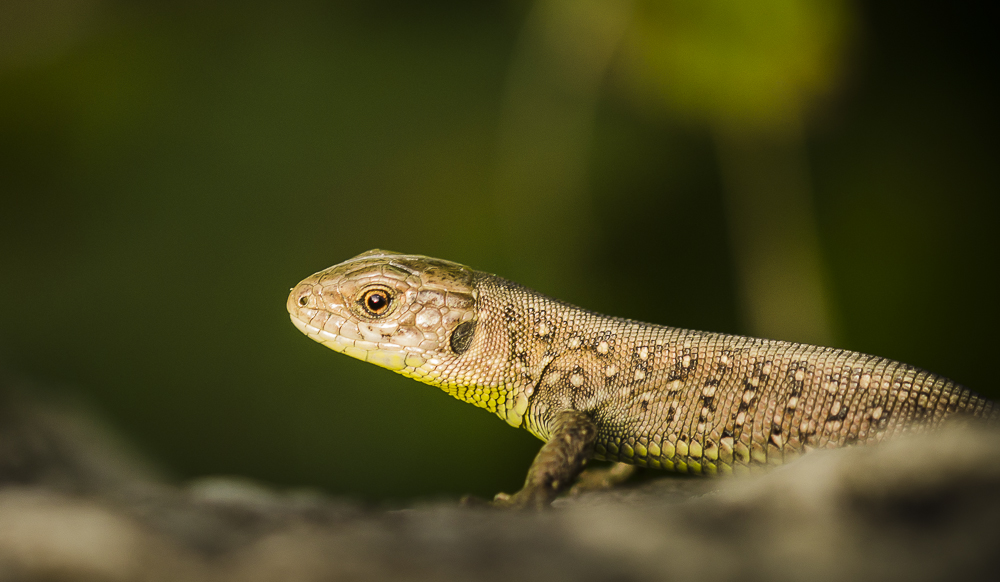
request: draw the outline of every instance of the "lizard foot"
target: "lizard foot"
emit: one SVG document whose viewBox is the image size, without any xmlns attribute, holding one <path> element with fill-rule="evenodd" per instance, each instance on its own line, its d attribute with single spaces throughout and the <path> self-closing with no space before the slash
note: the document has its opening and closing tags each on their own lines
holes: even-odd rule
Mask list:
<svg viewBox="0 0 1000 582">
<path fill-rule="evenodd" d="M 615 463 L 609 467 L 603 468 L 592 468 L 584 470 L 579 476 L 569 492 L 569 496 L 576 496 L 586 492 L 612 489 L 628 480 L 636 473 L 638 467 L 624 463 Z"/>
</svg>

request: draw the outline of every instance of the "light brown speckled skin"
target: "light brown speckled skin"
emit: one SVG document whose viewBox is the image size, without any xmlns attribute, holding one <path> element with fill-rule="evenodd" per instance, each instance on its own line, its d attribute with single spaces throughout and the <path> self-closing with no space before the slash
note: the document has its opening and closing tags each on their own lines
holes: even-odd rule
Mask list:
<svg viewBox="0 0 1000 582">
<path fill-rule="evenodd" d="M 813 448 L 877 442 L 900 433 L 934 428 L 956 413 L 996 420 L 1000 412 L 994 404 L 949 380 L 896 361 L 839 349 L 674 328 L 605 316 L 552 299 L 504 279 L 446 261 L 373 250 L 307 278 L 291 291 L 287 305 L 293 322 L 313 339 L 355 355 L 440 387 L 458 398 L 485 408 L 549 441 L 559 413 L 573 410 L 574 430 L 591 421 L 597 434 L 587 454 L 596 458 L 702 474 L 741 472 L 755 466 L 784 462 Z M 392 294 L 391 311 L 375 317 L 358 304 L 362 294 L 376 285 Z M 467 349 L 455 354 L 450 337 L 461 324 L 474 333 Z"/>
</svg>

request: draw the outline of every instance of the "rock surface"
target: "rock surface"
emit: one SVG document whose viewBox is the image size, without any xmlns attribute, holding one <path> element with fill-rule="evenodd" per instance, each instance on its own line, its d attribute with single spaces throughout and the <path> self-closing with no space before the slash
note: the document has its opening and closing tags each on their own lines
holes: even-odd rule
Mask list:
<svg viewBox="0 0 1000 582">
<path fill-rule="evenodd" d="M 959 425 L 935 434 L 917 435 L 878 446 L 814 452 L 787 466 L 741 479 L 692 479 L 665 475 L 619 489 L 560 499 L 550 512 L 510 513 L 438 502 L 390 512 L 316 494 L 274 491 L 238 478 L 203 479 L 180 487 L 166 483 L 86 421 L 86 415 L 0 393 L 0 581 L 215 581 L 438 580 L 858 580 L 990 580 L 1000 554 L 1000 432 L 991 428 Z"/>
</svg>

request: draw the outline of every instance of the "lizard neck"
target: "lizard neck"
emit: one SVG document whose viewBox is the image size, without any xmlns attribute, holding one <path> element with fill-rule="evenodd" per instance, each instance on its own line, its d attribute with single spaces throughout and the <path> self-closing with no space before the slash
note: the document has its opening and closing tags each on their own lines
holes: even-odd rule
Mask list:
<svg viewBox="0 0 1000 582">
<path fill-rule="evenodd" d="M 615 344 L 613 339 L 591 332 L 602 330 L 609 324 L 656 327 L 597 314 L 551 298 L 507 280 L 484 273 L 477 273 L 475 283 L 478 296 L 476 330 L 468 350 L 445 361 L 428 361 L 428 368 L 403 373 L 426 383 L 437 386 L 453 397 L 493 412 L 515 427 L 523 426 L 531 402 L 545 379 L 552 380 L 551 367 L 558 360 L 589 354 L 609 356 Z M 524 427 L 544 440 L 549 435 L 546 423 L 531 422 Z"/>
<path fill-rule="evenodd" d="M 590 393 L 595 402 L 602 397 L 605 380 L 616 375 L 616 362 L 622 349 L 628 349 L 619 338 L 639 336 L 667 338 L 670 328 L 601 315 L 549 297 L 501 278 L 483 274 L 477 279 L 479 318 L 475 353 L 462 364 L 491 372 L 487 383 L 451 393 L 456 397 L 491 410 L 513 426 L 523 426 L 544 441 L 549 437 L 549 422 L 559 410 L 573 408 L 583 411 L 573 400 Z M 571 388 L 561 400 L 536 397 L 540 391 L 551 391 L 551 386 L 565 382 Z M 594 369 L 605 370 L 604 376 L 587 378 L 587 374 Z M 481 399 L 488 394 L 491 398 L 485 402 Z M 529 414 L 531 408 L 542 409 Z"/>
</svg>

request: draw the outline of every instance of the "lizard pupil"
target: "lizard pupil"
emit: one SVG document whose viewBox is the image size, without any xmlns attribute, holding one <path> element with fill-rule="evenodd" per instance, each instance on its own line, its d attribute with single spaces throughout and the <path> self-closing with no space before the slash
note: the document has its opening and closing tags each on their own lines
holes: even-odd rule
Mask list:
<svg viewBox="0 0 1000 582">
<path fill-rule="evenodd" d="M 364 297 L 364 304 L 368 311 L 377 315 L 383 313 L 388 307 L 390 303 L 390 299 L 387 293 L 382 290 L 373 290 L 366 293 Z"/>
</svg>

